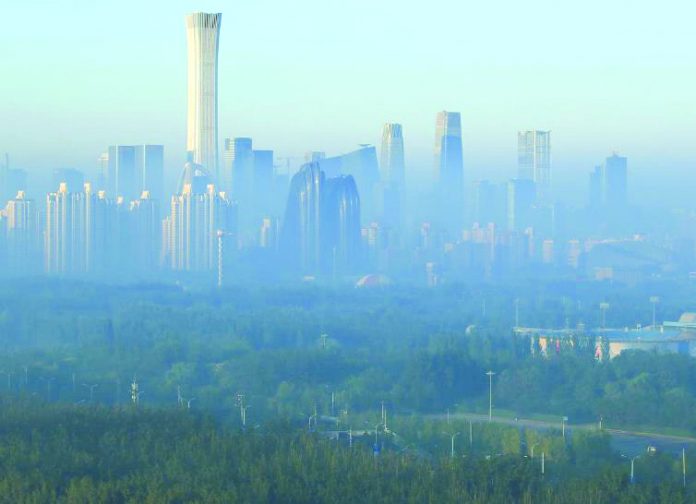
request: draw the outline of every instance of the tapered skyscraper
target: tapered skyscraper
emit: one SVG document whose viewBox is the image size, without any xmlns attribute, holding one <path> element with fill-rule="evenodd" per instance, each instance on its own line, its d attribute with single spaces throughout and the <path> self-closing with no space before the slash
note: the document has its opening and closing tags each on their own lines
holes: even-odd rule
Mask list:
<svg viewBox="0 0 696 504">
<path fill-rule="evenodd" d="M 187 149 L 190 161 L 204 167 L 208 173 L 218 178 L 218 50 L 221 19 L 221 14 L 201 13 L 193 13 L 186 17 L 188 52 L 188 106 L 187 129 Z"/>
</svg>

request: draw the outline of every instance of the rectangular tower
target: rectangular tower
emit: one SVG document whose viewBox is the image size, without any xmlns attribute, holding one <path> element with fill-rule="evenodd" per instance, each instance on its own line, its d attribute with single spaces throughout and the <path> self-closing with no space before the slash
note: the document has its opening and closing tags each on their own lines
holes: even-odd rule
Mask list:
<svg viewBox="0 0 696 504">
<path fill-rule="evenodd" d="M 537 198 L 542 202 L 548 202 L 550 198 L 552 176 L 551 171 L 551 154 L 550 131 L 529 130 L 518 132 L 518 179 L 531 180 L 535 182 L 537 190 Z"/>
</svg>

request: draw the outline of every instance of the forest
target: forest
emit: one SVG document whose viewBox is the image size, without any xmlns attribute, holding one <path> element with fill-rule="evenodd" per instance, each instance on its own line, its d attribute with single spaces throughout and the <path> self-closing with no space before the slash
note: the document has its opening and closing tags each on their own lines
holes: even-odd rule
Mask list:
<svg viewBox="0 0 696 504">
<path fill-rule="evenodd" d="M 213 417 L 185 410 L 47 404 L 38 399 L 3 398 L 0 407 L 0 503 L 135 503 L 184 502 L 217 503 L 244 502 L 342 503 L 365 502 L 421 503 L 426 502 L 499 503 L 679 503 L 692 501 L 694 485 L 686 489 L 669 477 L 631 484 L 623 467 L 605 466 L 601 473 L 591 478 L 549 470 L 542 473 L 537 459 L 506 453 L 485 457 L 428 458 L 409 452 L 384 449 L 377 454 L 368 443 L 331 440 L 314 433 L 308 433 L 287 422 L 275 422 L 250 430 L 221 428 Z"/>
<path fill-rule="evenodd" d="M 538 355 L 528 337 L 511 331 L 516 323 L 532 327 L 596 327 L 600 322 L 599 303 L 608 303 L 607 324 L 614 327 L 651 323 L 650 296 L 660 295 L 659 320 L 674 320 L 693 307 L 683 300 L 696 299 L 696 285 L 655 282 L 643 285 L 526 282 L 513 285 L 469 284 L 430 289 L 403 286 L 369 290 L 330 285 L 239 286 L 218 291 L 168 284 L 114 285 L 42 279 L 7 282 L 0 286 L 0 363 L 2 491 L 6 502 L 294 502 L 355 502 L 358 494 L 373 502 L 676 502 L 693 500 L 694 484 L 684 476 L 681 456 L 666 452 L 642 452 L 635 460 L 635 485 L 629 484 L 629 461 L 639 454 L 618 452 L 606 431 L 590 427 L 602 419 L 604 428 L 644 429 L 651 432 L 696 435 L 696 364 L 691 356 L 630 350 L 611 360 L 598 360 L 591 349 L 579 346 L 558 354 Z M 526 418 L 567 418 L 568 432 L 465 420 L 463 414 L 487 414 L 490 399 L 494 414 Z M 696 461 L 690 444 L 683 456 Z"/>
</svg>

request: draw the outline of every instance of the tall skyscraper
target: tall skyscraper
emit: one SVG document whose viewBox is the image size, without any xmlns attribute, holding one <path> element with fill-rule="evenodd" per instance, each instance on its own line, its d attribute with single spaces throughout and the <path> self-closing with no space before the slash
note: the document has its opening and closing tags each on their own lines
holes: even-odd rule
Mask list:
<svg viewBox="0 0 696 504">
<path fill-rule="evenodd" d="M 305 164 L 291 180 L 281 238 L 281 243 L 284 257 L 291 268 L 299 268 L 306 273 L 316 272 L 319 266 L 320 258 L 320 223 L 321 195 L 324 189 L 325 175 L 318 163 Z"/>
<path fill-rule="evenodd" d="M 251 197 L 254 165 L 253 142 L 251 138 L 226 138 L 224 142 L 224 164 L 222 180 L 223 188 L 230 196 L 233 199 L 238 201 Z"/>
<path fill-rule="evenodd" d="M 404 145 L 402 130 L 402 125 L 394 123 L 386 123 L 383 128 L 380 165 L 382 176 L 382 181 L 390 185 L 395 185 L 400 188 L 403 187 L 405 180 L 405 168 Z"/>
<path fill-rule="evenodd" d="M 603 172 L 603 199 L 607 207 L 618 210 L 624 208 L 627 204 L 628 185 L 627 176 L 627 158 L 618 155 L 615 153 L 606 159 Z"/>
<path fill-rule="evenodd" d="M 307 274 L 313 274 L 323 271 L 343 272 L 355 265 L 360 256 L 359 252 L 361 240 L 360 219 L 361 203 L 356 182 L 351 175 L 327 178 L 317 162 L 304 165 L 291 181 L 280 244 L 283 255 L 289 267 Z"/>
<path fill-rule="evenodd" d="M 463 213 L 464 207 L 463 196 L 464 192 L 463 171 L 463 157 L 460 113 L 443 111 L 437 114 L 436 124 L 435 147 L 435 186 L 438 205 L 438 221 L 451 231 L 457 231 L 463 222 Z"/>
<path fill-rule="evenodd" d="M 321 236 L 322 246 L 326 253 L 322 254 L 325 267 L 334 273 L 351 271 L 357 264 L 360 258 L 361 235 L 360 214 L 360 199 L 355 181 L 351 175 L 327 179 L 326 188 L 322 204 Z"/>
<path fill-rule="evenodd" d="M 189 161 L 201 165 L 219 181 L 218 158 L 218 51 L 221 20 L 221 14 L 201 13 L 199 12 L 187 15 L 186 20 L 188 51 L 188 107 L 187 130 L 187 150 L 189 154 Z"/>
<path fill-rule="evenodd" d="M 552 181 L 551 164 L 551 154 L 550 131 L 529 130 L 518 132 L 518 179 L 533 180 L 536 185 L 537 197 L 540 202 L 548 202 L 551 197 L 551 185 Z"/>
<path fill-rule="evenodd" d="M 107 192 L 110 197 L 122 196 L 127 202 L 136 199 L 139 194 L 138 189 L 139 185 L 136 164 L 136 147 L 129 145 L 120 145 L 116 146 L 110 146 L 108 150 L 108 169 Z M 79 189 L 68 186 L 68 191 L 76 191 Z"/>
</svg>

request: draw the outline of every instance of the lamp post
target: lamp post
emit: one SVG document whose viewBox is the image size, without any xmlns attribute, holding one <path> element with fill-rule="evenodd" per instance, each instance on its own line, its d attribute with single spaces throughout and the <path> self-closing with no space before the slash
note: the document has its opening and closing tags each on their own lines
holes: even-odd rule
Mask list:
<svg viewBox="0 0 696 504">
<path fill-rule="evenodd" d="M 628 457 L 628 456 L 622 454 L 621 456 L 626 459 L 630 460 L 630 484 L 634 484 L 634 461 L 640 457 L 640 455 L 632 457 Z"/>
<path fill-rule="evenodd" d="M 496 373 L 491 370 L 489 370 L 486 374 L 489 378 L 489 422 L 493 421 L 492 420 L 492 378 Z"/>
<path fill-rule="evenodd" d="M 601 327 L 602 329 L 606 329 L 606 313 L 610 306 L 608 302 L 603 302 L 598 306 L 600 307 L 601 317 Z"/>
<path fill-rule="evenodd" d="M 521 299 L 517 298 L 514 300 L 515 310 L 515 327 L 518 328 L 519 326 L 519 306 L 520 300 Z"/>
<path fill-rule="evenodd" d="M 655 329 L 656 327 L 656 307 L 658 303 L 659 305 L 660 299 L 658 296 L 651 296 L 649 300 L 652 305 L 652 328 Z"/>
<path fill-rule="evenodd" d="M 458 432 L 455 433 L 450 435 L 449 433 L 442 433 L 451 437 L 451 445 L 450 458 L 454 459 L 455 455 L 455 438 L 462 433 Z"/>
</svg>

